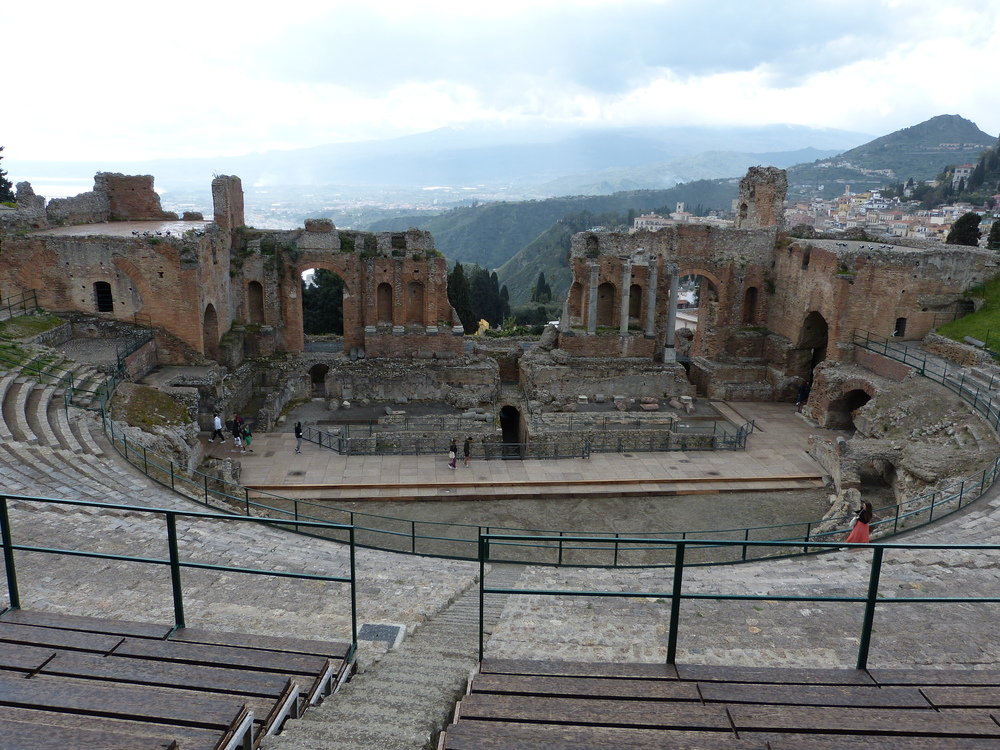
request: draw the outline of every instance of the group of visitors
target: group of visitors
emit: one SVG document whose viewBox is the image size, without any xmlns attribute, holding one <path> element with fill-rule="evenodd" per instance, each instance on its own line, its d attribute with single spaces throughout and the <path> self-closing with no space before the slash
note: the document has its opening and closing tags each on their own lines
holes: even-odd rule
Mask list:
<svg viewBox="0 0 1000 750">
<path fill-rule="evenodd" d="M 452 438 L 449 448 L 449 457 L 450 461 L 448 467 L 453 470 L 457 468 L 458 448 L 456 440 Z M 463 463 L 468 468 L 471 458 L 471 452 L 472 436 L 466 438 L 463 447 Z"/>
<path fill-rule="evenodd" d="M 238 452 L 242 453 L 253 452 L 252 445 L 252 434 L 249 428 L 243 419 L 238 413 L 234 413 L 232 425 L 232 432 L 234 439 L 234 447 L 231 452 Z M 209 442 L 214 444 L 216 437 L 224 445 L 226 441 L 224 430 L 225 426 L 221 417 L 217 411 L 213 416 L 213 432 Z"/>
</svg>

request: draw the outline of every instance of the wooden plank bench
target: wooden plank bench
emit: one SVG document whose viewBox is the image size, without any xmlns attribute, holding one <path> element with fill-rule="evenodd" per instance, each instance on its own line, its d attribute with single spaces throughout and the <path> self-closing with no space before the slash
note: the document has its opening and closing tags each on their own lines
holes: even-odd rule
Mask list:
<svg viewBox="0 0 1000 750">
<path fill-rule="evenodd" d="M 0 741 L 4 750 L 64 750 L 69 747 L 78 750 L 178 750 L 178 743 L 168 735 L 161 737 L 141 736 L 66 727 L 48 727 L 44 737 L 40 737 L 37 724 L 5 720 L 0 717 Z"/>
<path fill-rule="evenodd" d="M 23 625 L 0 620 L 0 643 L 6 643 L 39 646 L 103 654 L 111 653 L 123 640 L 123 636 Z"/>
<path fill-rule="evenodd" d="M 599 664 L 486 659 L 469 684 L 468 693 L 457 706 L 454 721 L 438 742 L 441 750 L 475 750 L 513 746 L 542 750 L 597 747 L 746 748 L 781 750 L 849 748 L 891 750 L 944 747 L 966 750 L 1000 746 L 1000 672 L 929 670 L 788 669 L 699 665 Z"/>
<path fill-rule="evenodd" d="M 122 620 L 113 620 L 84 616 L 50 613 L 19 609 L 6 611 L 0 618 L 0 623 L 6 623 L 115 635 L 157 639 L 161 640 L 167 638 L 172 629 L 170 625 Z"/>
<path fill-rule="evenodd" d="M 51 736 L 60 737 L 65 730 L 79 730 L 137 737 L 169 738 L 178 742 L 183 750 L 213 750 L 219 743 L 222 736 L 220 731 L 153 723 L 146 721 L 134 721 L 69 713 L 47 711 L 36 709 L 0 706 L 0 722 L 9 721 L 25 725 L 34 725 L 38 727 L 34 737 L 35 746 L 40 750 L 50 744 L 59 749 L 77 747 L 73 743 L 58 745 L 49 741 Z"/>
</svg>

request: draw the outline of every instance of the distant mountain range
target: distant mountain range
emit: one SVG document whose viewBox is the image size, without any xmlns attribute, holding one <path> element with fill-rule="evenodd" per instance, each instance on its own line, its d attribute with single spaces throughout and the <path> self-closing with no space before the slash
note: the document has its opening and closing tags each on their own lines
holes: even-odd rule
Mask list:
<svg viewBox="0 0 1000 750">
<path fill-rule="evenodd" d="M 98 171 L 115 171 L 133 174 L 152 174 L 161 193 L 208 190 L 213 174 L 238 174 L 245 186 L 320 185 L 408 188 L 446 186 L 465 189 L 465 198 L 502 191 L 515 197 L 544 197 L 561 194 L 590 194 L 628 189 L 662 189 L 685 180 L 739 175 L 752 164 L 788 165 L 808 159 L 822 158 L 865 141 L 869 136 L 846 131 L 778 125 L 754 127 L 679 127 L 596 129 L 516 129 L 500 127 L 447 128 L 401 138 L 207 159 L 177 159 L 136 162 L 17 162 L 10 158 L 4 163 L 15 182 L 30 176 L 37 178 L 90 178 Z"/>
</svg>

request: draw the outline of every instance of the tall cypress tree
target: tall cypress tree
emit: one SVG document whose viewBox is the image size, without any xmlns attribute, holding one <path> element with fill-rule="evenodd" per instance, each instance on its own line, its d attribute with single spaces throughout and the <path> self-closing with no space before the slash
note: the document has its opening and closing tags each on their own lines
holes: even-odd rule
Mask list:
<svg viewBox="0 0 1000 750">
<path fill-rule="evenodd" d="M 448 276 L 448 298 L 467 334 L 475 332 L 478 328 L 477 320 L 472 309 L 469 284 L 461 263 L 456 262 L 455 266 Z"/>
</svg>

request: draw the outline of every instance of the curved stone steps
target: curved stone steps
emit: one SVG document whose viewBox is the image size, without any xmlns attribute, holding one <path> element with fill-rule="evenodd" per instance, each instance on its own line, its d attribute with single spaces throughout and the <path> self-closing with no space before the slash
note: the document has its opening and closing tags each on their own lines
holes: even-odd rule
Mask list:
<svg viewBox="0 0 1000 750">
<path fill-rule="evenodd" d="M 52 447 L 61 447 L 50 420 L 49 411 L 57 388 L 53 385 L 36 385 L 28 395 L 25 405 L 25 418 L 29 429 L 37 440 L 37 444 Z"/>
<path fill-rule="evenodd" d="M 29 444 L 37 444 L 38 438 L 30 428 L 27 419 L 27 402 L 36 385 L 36 381 L 23 376 L 16 379 L 3 404 L 3 411 L 4 417 L 10 427 L 16 441 Z"/>
<path fill-rule="evenodd" d="M 17 377 L 16 373 L 6 373 L 0 380 L 0 410 L 2 406 L 6 401 L 8 392 L 10 391 Z M 7 441 L 15 440 L 13 434 L 9 426 L 6 413 L 0 413 L 0 440 Z"/>
</svg>

